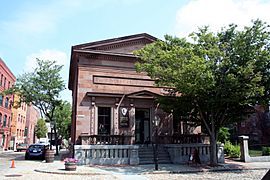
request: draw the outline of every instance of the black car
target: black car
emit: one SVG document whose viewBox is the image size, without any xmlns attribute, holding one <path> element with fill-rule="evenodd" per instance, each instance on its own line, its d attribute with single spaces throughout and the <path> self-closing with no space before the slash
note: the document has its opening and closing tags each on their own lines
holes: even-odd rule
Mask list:
<svg viewBox="0 0 270 180">
<path fill-rule="evenodd" d="M 49 147 L 43 144 L 33 144 L 31 145 L 30 145 L 26 151 L 25 156 L 25 158 L 26 160 L 31 159 L 43 159 L 41 160 L 45 159 L 45 155 L 46 149 Z"/>
</svg>

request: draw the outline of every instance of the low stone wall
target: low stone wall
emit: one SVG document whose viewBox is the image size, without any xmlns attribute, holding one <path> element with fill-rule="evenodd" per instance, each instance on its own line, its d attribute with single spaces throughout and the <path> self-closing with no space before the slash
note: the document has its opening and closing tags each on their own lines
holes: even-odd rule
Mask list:
<svg viewBox="0 0 270 180">
<path fill-rule="evenodd" d="M 270 162 L 270 156 L 262 156 L 250 157 L 249 153 L 248 142 L 249 137 L 247 136 L 239 136 L 240 144 L 240 151 L 241 153 L 240 160 L 244 162 Z"/>
<path fill-rule="evenodd" d="M 169 154 L 172 162 L 175 164 L 180 164 L 187 163 L 189 160 L 190 155 L 191 155 L 194 148 L 195 148 L 198 150 L 201 163 L 208 163 L 210 160 L 210 145 L 208 144 L 200 144 L 196 143 L 198 144 L 174 144 L 164 145 L 165 148 L 167 148 Z M 218 162 L 220 163 L 224 163 L 224 146 L 222 145 L 218 145 L 218 150 L 217 148 L 218 156 Z"/>
<path fill-rule="evenodd" d="M 101 164 L 99 165 L 108 164 L 123 164 L 138 165 L 139 163 L 138 149 L 139 147 L 135 145 L 75 145 L 74 148 L 74 157 L 79 160 L 78 164 L 82 165 L 89 164 Z"/>
</svg>

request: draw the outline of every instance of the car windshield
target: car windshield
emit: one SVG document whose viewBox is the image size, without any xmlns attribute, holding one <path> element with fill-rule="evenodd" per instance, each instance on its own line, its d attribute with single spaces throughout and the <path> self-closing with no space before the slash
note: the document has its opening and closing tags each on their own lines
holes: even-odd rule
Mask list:
<svg viewBox="0 0 270 180">
<path fill-rule="evenodd" d="M 27 146 L 27 144 L 18 144 L 18 146 Z"/>
<path fill-rule="evenodd" d="M 43 149 L 44 147 L 45 146 L 37 145 L 32 145 L 28 148 L 39 148 Z"/>
</svg>

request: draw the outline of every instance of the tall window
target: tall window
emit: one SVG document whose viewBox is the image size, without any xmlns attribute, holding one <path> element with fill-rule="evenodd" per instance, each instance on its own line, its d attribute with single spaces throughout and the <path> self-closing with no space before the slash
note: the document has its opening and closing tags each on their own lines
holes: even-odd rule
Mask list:
<svg viewBox="0 0 270 180">
<path fill-rule="evenodd" d="M 10 87 L 10 81 L 8 81 L 8 90 Z"/>
<path fill-rule="evenodd" d="M 27 138 L 28 133 L 27 129 L 29 128 L 25 127 L 24 136 L 26 136 Z"/>
<path fill-rule="evenodd" d="M 3 97 L 4 96 L 0 95 L 0 106 L 3 106 Z"/>
<path fill-rule="evenodd" d="M 9 100 L 8 96 L 7 98 L 6 96 L 5 103 L 5 108 L 8 108 Z"/>
<path fill-rule="evenodd" d="M 9 109 L 11 109 L 13 104 L 13 102 L 11 100 L 9 104 Z"/>
<path fill-rule="evenodd" d="M 10 116 L 8 119 L 8 127 L 10 127 L 10 122 L 11 124 Z"/>
<path fill-rule="evenodd" d="M 5 90 L 6 87 L 6 77 L 4 77 L 4 85 L 3 86 Z"/>
<path fill-rule="evenodd" d="M 98 134 L 110 134 L 111 115 L 111 108 L 109 107 L 98 107 Z"/>
<path fill-rule="evenodd" d="M 0 112 L 0 126 L 2 122 L 2 114 Z"/>
<path fill-rule="evenodd" d="M 7 121 L 6 123 L 7 119 L 7 115 L 4 115 L 3 123 L 3 127 L 6 127 L 7 123 L 6 125 Z"/>
<path fill-rule="evenodd" d="M 2 87 L 3 84 L 3 73 L 1 76 L 1 80 L 0 83 Z"/>
</svg>

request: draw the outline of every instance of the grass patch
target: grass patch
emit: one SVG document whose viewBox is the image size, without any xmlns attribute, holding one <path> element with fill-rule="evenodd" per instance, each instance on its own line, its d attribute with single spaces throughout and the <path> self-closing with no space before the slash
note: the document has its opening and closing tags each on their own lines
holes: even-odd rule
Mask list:
<svg viewBox="0 0 270 180">
<path fill-rule="evenodd" d="M 249 155 L 252 157 L 258 156 L 262 156 L 262 151 L 260 150 L 249 150 Z"/>
</svg>

